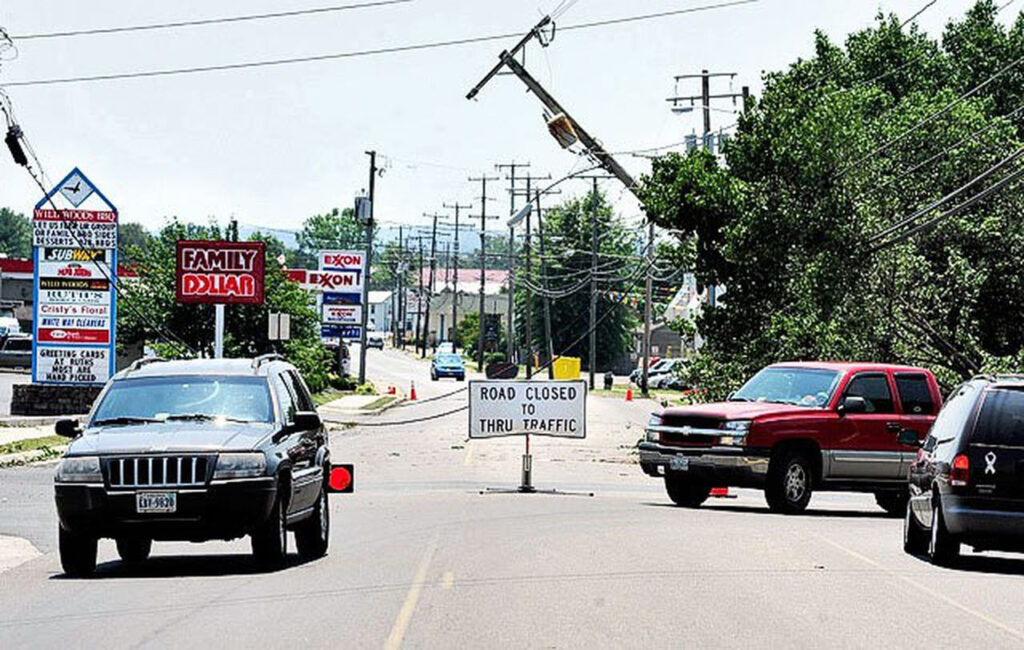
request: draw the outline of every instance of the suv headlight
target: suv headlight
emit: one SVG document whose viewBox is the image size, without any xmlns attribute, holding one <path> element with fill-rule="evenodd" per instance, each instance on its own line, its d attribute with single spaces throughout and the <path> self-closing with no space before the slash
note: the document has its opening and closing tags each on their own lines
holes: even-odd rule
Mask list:
<svg viewBox="0 0 1024 650">
<path fill-rule="evenodd" d="M 661 415 L 656 413 L 652 413 L 649 418 L 647 428 L 645 432 L 645 439 L 649 442 L 660 442 L 660 433 L 656 431 L 651 430 L 650 427 L 654 427 L 661 426 L 663 422 Z"/>
<path fill-rule="evenodd" d="M 61 460 L 57 467 L 55 475 L 55 482 L 85 482 L 98 483 L 103 482 L 99 458 L 95 456 L 79 456 L 75 457 L 66 457 Z"/>
<path fill-rule="evenodd" d="M 719 439 L 719 444 L 725 446 L 739 446 L 743 445 L 745 437 L 749 430 L 751 424 L 751 420 L 734 420 L 723 423 L 722 428 L 725 433 Z"/>
<path fill-rule="evenodd" d="M 216 467 L 213 477 L 214 480 L 221 479 L 258 477 L 265 474 L 267 465 L 265 454 L 257 452 L 252 453 L 223 453 L 218 456 Z"/>
</svg>

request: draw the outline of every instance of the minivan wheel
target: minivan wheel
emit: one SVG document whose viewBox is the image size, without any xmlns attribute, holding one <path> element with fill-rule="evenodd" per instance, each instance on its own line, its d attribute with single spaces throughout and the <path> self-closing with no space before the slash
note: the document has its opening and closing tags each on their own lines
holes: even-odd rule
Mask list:
<svg viewBox="0 0 1024 650">
<path fill-rule="evenodd" d="M 98 543 L 97 538 L 78 535 L 59 527 L 59 551 L 62 568 L 67 576 L 75 578 L 82 578 L 91 576 L 95 570 L 96 564 Z"/>
<path fill-rule="evenodd" d="M 120 537 L 115 540 L 118 553 L 122 561 L 129 564 L 138 564 L 144 562 L 150 555 L 152 544 L 152 540 L 147 538 L 129 537 Z"/>
<path fill-rule="evenodd" d="M 284 566 L 287 553 L 286 509 L 279 495 L 275 501 L 270 514 L 265 522 L 258 527 L 251 535 L 251 545 L 256 562 L 263 568 L 267 570 L 279 569 Z"/>
<path fill-rule="evenodd" d="M 295 530 L 296 547 L 300 557 L 305 560 L 317 559 L 326 555 L 328 549 L 330 532 L 330 518 L 329 503 L 326 490 L 323 486 L 314 506 L 314 512 L 309 518 L 301 523 Z"/>
<path fill-rule="evenodd" d="M 709 485 L 697 483 L 669 471 L 665 476 L 665 485 L 669 498 L 678 506 L 692 508 L 698 507 L 709 497 L 711 488 Z"/>
<path fill-rule="evenodd" d="M 913 555 L 919 555 L 925 552 L 928 548 L 929 542 L 928 531 L 923 528 L 918 522 L 912 511 L 910 504 L 908 503 L 905 509 L 904 518 L 904 527 L 903 546 L 906 553 Z"/>
<path fill-rule="evenodd" d="M 928 554 L 932 563 L 939 566 L 951 566 L 959 556 L 960 543 L 953 535 L 949 533 L 946 527 L 940 501 L 936 499 L 933 511 L 930 539 L 928 547 Z"/>
<path fill-rule="evenodd" d="M 875 493 L 875 499 L 877 504 L 891 517 L 899 517 L 903 515 L 906 510 L 909 499 L 909 492 L 904 489 L 899 490 L 887 491 L 880 491 Z"/>
<path fill-rule="evenodd" d="M 765 490 L 766 500 L 771 511 L 788 514 L 800 513 L 806 509 L 812 494 L 813 469 L 810 461 L 803 453 L 794 451 L 774 457 L 770 463 Z"/>
</svg>

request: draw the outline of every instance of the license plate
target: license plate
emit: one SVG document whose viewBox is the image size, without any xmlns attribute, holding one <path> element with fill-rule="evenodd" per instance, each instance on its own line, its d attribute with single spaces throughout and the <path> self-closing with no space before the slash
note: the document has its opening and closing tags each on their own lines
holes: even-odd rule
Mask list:
<svg viewBox="0 0 1024 650">
<path fill-rule="evenodd" d="M 669 468 L 674 471 L 684 471 L 688 470 L 689 462 L 690 458 L 683 456 L 677 456 L 670 459 Z"/>
<path fill-rule="evenodd" d="M 176 492 L 141 492 L 136 494 L 137 513 L 172 513 L 176 512 Z"/>
</svg>

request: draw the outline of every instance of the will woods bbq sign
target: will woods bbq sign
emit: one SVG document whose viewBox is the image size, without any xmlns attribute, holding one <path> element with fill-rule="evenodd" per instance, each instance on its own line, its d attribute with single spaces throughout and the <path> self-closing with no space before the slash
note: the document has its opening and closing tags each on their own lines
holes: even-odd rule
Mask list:
<svg viewBox="0 0 1024 650">
<path fill-rule="evenodd" d="M 264 302 L 265 243 L 260 242 L 198 241 L 178 241 L 176 255 L 176 288 L 177 300 L 182 303 L 260 304 Z"/>
</svg>

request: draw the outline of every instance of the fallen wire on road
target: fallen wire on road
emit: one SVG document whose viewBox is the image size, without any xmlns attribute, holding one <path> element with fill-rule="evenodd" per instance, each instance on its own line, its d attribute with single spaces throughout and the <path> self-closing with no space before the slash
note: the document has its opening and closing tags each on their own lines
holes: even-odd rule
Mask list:
<svg viewBox="0 0 1024 650">
<path fill-rule="evenodd" d="M 374 427 L 399 426 L 413 424 L 438 419 L 464 411 L 468 409 L 468 405 L 464 405 L 454 409 L 433 415 L 404 420 L 383 422 L 357 421 L 349 420 L 336 420 L 328 418 L 321 418 L 324 422 L 334 425 L 353 427 Z"/>
</svg>

